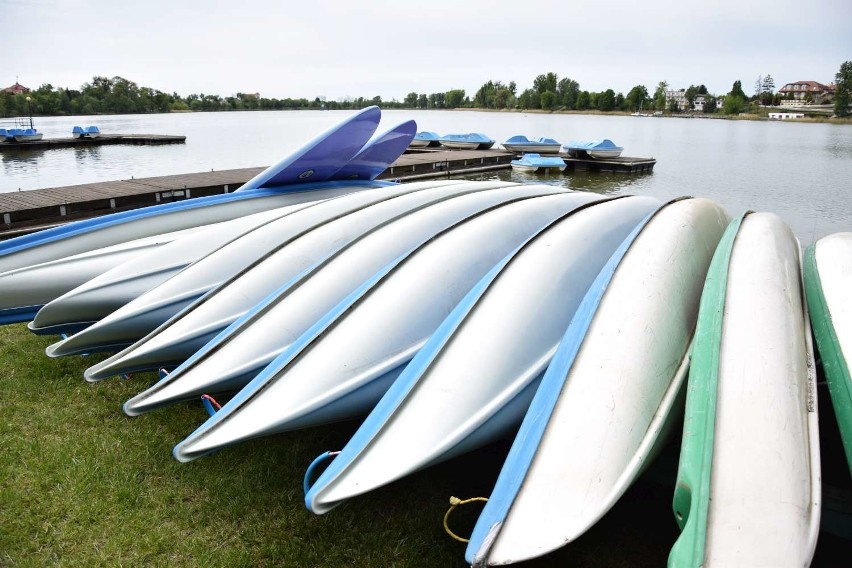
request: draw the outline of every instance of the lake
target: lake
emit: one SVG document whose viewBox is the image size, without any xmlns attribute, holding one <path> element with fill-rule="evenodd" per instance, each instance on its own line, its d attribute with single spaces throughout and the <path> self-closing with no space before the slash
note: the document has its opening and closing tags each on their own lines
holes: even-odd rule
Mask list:
<svg viewBox="0 0 852 568">
<path fill-rule="evenodd" d="M 664 199 L 685 195 L 713 198 L 735 215 L 747 209 L 773 212 L 784 218 L 805 246 L 823 235 L 852 229 L 852 127 L 847 125 L 593 115 L 571 115 L 509 112 L 384 110 L 380 131 L 409 119 L 417 120 L 418 129 L 447 133 L 482 132 L 500 142 L 516 134 L 552 137 L 564 143 L 574 139 L 610 138 L 625 148 L 624 155 L 657 158 L 654 173 L 637 175 L 583 173 L 545 176 L 518 174 L 508 171 L 479 176 L 526 182 L 535 181 L 600 193 L 649 195 Z M 97 124 L 103 133 L 130 133 L 187 135 L 186 144 L 158 146 L 115 145 L 84 148 L 65 148 L 1 154 L 0 193 L 111 180 L 270 165 L 353 112 L 349 111 L 272 111 L 268 112 L 192 113 L 82 117 L 36 117 L 35 126 L 48 137 L 69 137 L 72 126 Z"/>
</svg>

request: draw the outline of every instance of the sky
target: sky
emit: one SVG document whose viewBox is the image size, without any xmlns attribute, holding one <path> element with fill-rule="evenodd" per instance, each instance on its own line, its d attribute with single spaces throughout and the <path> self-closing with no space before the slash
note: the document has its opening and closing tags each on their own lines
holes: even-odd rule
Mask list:
<svg viewBox="0 0 852 568">
<path fill-rule="evenodd" d="M 694 2 L 663 0 L 540 0 L 533 2 L 497 0 L 365 0 L 355 1 L 245 0 L 222 2 L 215 0 L 0 0 L 0 88 L 18 82 L 33 89 L 43 84 L 78 89 L 95 76 L 120 76 L 144 86 L 183 96 L 197 93 L 225 95 L 259 92 L 263 97 L 341 100 L 360 96 L 402 100 L 408 92 L 431 93 L 463 88 L 471 96 L 488 80 L 517 83 L 518 91 L 531 87 L 535 76 L 549 72 L 578 81 L 582 90 L 627 92 L 635 85 L 645 85 L 651 93 L 662 80 L 675 89 L 704 84 L 712 94 L 726 94 L 737 79 L 750 94 L 759 75 L 771 74 L 777 88 L 800 79 L 831 83 L 842 62 L 852 59 L 852 0 L 713 0 Z"/>
</svg>

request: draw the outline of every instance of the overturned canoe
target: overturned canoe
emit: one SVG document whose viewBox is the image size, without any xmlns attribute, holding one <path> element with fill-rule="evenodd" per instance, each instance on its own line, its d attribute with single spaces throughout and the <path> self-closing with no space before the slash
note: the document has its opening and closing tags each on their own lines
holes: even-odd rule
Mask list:
<svg viewBox="0 0 852 568">
<path fill-rule="evenodd" d="M 506 186 L 501 181 L 457 184 L 401 196 L 385 204 L 393 207 L 396 214 L 382 217 L 383 221 L 324 258 L 289 278 L 284 278 L 293 263 L 293 251 L 282 250 L 209 293 L 204 298 L 129 347 L 86 371 L 86 379 L 95 380 L 112 375 L 162 366 L 173 366 L 182 362 L 260 302 L 269 303 L 286 291 L 316 290 L 315 294 L 297 301 L 297 306 L 275 315 L 282 325 L 261 331 L 260 345 L 279 352 L 288 342 L 281 343 L 283 337 L 296 338 L 362 282 L 391 261 L 462 219 L 503 201 L 524 196 L 560 193 L 563 189 L 550 187 Z M 243 360 L 257 360 L 264 353 L 251 350 L 237 354 Z M 218 352 L 222 345 L 212 348 Z"/>
<path fill-rule="evenodd" d="M 41 334 L 76 332 L 105 317 L 125 304 L 163 282 L 196 260 L 214 251 L 258 226 L 309 205 L 305 203 L 275 209 L 224 222 L 201 227 L 141 254 L 93 276 L 44 305 L 38 312 L 28 326 L 31 331 Z"/>
<path fill-rule="evenodd" d="M 728 227 L 713 258 L 702 295 L 689 375 L 680 463 L 673 503 L 675 517 L 682 531 L 669 556 L 669 566 L 807 566 L 813 554 L 819 527 L 820 469 L 814 365 L 802 285 L 798 242 L 783 220 L 769 213 L 753 213 L 734 220 Z"/>
<path fill-rule="evenodd" d="M 279 356 L 219 412 L 175 449 L 175 456 L 182 461 L 190 460 L 223 446 L 253 437 L 367 413 L 460 299 L 507 254 L 544 226 L 576 209 L 601 198 L 590 194 L 565 194 L 527 199 L 495 208 L 452 228 L 418 249 L 385 267 L 326 315 Z"/>
<path fill-rule="evenodd" d="M 648 462 L 679 412 L 676 402 L 685 382 L 689 347 L 697 317 L 700 296 L 710 261 L 729 219 L 722 207 L 707 199 L 682 199 L 667 204 L 623 242 L 593 283 L 574 316 L 528 410 L 493 491 L 475 527 L 465 558 L 474 566 L 504 565 L 540 556 L 577 539 L 613 506 Z"/>
<path fill-rule="evenodd" d="M 241 388 L 350 293 L 391 261 L 397 264 L 426 248 L 435 248 L 434 240 L 449 240 L 442 235 L 449 233 L 460 236 L 453 245 L 465 249 L 465 255 L 457 253 L 448 256 L 458 265 L 460 258 L 483 260 L 514 244 L 519 229 L 505 231 L 504 235 L 476 247 L 464 247 L 461 227 L 485 223 L 473 223 L 480 217 L 496 218 L 494 211 L 522 200 L 559 193 L 545 186 L 513 186 L 457 197 L 429 214 L 440 213 L 445 217 L 445 228 L 435 233 L 426 233 L 421 240 L 365 275 L 365 271 L 387 255 L 388 241 L 410 241 L 410 236 L 400 237 L 395 234 L 399 229 L 411 232 L 411 222 L 399 223 L 398 229 L 391 226 L 370 236 L 305 272 L 270 295 L 154 386 L 130 400 L 124 406 L 126 413 L 133 415 L 167 404 L 206 393 L 217 393 Z M 347 365 L 354 365 L 348 354 L 353 341 L 343 350 L 336 350 L 333 359 Z M 410 297 L 416 296 L 420 305 L 427 305 L 428 295 L 414 294 L 418 284 L 407 288 Z M 396 352 L 392 345 L 405 336 L 400 334 L 376 346 Z M 566 199 L 579 203 L 594 197 L 586 194 L 571 194 Z M 327 372 L 314 380 L 329 385 L 334 377 Z M 449 269 L 436 267 L 435 274 L 449 275 Z M 390 307 L 392 295 L 384 294 L 387 300 L 382 307 Z M 402 317 L 403 308 L 395 308 L 394 317 Z M 362 378 L 366 375 L 368 367 L 359 366 Z M 462 284 L 454 278 L 454 291 Z M 496 234 L 498 225 L 492 223 L 490 227 Z M 467 231 L 467 243 L 474 233 Z M 422 317 L 409 322 L 422 323 Z"/>
<path fill-rule="evenodd" d="M 428 199 L 430 189 L 440 191 L 427 183 L 423 185 L 390 186 L 367 192 L 359 192 L 320 202 L 296 211 L 260 226 L 196 262 L 162 284 L 137 298 L 81 332 L 50 346 L 46 351 L 50 357 L 100 351 L 117 351 L 138 340 L 210 291 L 276 254 L 287 255 L 291 261 L 287 267 L 288 273 L 271 275 L 280 283 L 361 235 L 394 211 L 393 205 L 413 206 L 407 201 L 398 202 L 393 198 L 423 192 Z M 389 208 L 371 207 L 385 203 Z"/>
<path fill-rule="evenodd" d="M 321 514 L 345 500 L 391 482 L 424 467 L 481 446 L 507 433 L 520 422 L 542 375 L 582 297 L 611 255 L 641 220 L 660 205 L 654 198 L 624 197 L 584 207 L 548 225 L 492 269 L 454 309 L 402 373 L 342 451 L 304 497 L 311 511 Z"/>
<path fill-rule="evenodd" d="M 831 397 L 850 471 L 852 473 L 852 379 L 850 375 L 850 358 L 852 354 L 852 232 L 832 234 L 821 239 L 807 249 L 804 262 L 804 277 L 808 304 L 814 335 Z"/>
</svg>

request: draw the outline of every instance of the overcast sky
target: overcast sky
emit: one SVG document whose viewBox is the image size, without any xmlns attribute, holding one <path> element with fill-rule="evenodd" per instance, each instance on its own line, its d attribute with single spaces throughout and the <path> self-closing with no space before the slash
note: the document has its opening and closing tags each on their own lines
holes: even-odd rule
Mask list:
<svg viewBox="0 0 852 568">
<path fill-rule="evenodd" d="M 326 97 L 330 100 L 361 96 L 403 99 L 408 92 L 431 93 L 464 88 L 470 96 L 487 80 L 515 81 L 520 91 L 531 86 L 535 76 L 551 71 L 579 82 L 582 90 L 601 91 L 610 88 L 626 94 L 633 85 L 643 84 L 652 92 L 661 79 L 677 89 L 704 83 L 715 95 L 729 91 L 734 80 L 741 80 L 745 91 L 751 94 L 757 75 L 771 74 L 777 87 L 799 79 L 830 83 L 843 61 L 852 60 L 852 0 L 638 0 L 540 0 L 536 1 L 502 0 L 322 0 L 241 0 L 229 2 L 186 0 L 0 0 L 0 88 L 18 81 L 33 89 L 45 83 L 76 89 L 96 75 L 119 76 L 165 92 L 229 95 L 254 91 L 271 98 Z"/>
</svg>

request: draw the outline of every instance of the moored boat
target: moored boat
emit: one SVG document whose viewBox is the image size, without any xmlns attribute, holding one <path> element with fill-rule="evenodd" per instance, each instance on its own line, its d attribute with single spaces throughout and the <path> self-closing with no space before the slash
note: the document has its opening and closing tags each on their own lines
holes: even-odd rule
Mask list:
<svg viewBox="0 0 852 568">
<path fill-rule="evenodd" d="M 415 148 L 440 146 L 440 137 L 437 133 L 429 131 L 421 131 L 416 134 L 408 146 Z"/>
<path fill-rule="evenodd" d="M 553 170 L 557 170 L 561 173 L 566 167 L 566 163 L 562 158 L 553 156 L 549 157 L 545 157 L 535 153 L 526 153 L 519 159 L 511 161 L 511 166 L 513 170 L 525 172 L 535 172 Z"/>
<path fill-rule="evenodd" d="M 40 141 L 43 137 L 43 133 L 38 132 L 35 128 L 27 128 L 25 129 L 14 129 L 11 131 L 13 137 L 16 142 L 27 142 Z"/>
<path fill-rule="evenodd" d="M 465 557 L 474 566 L 500 565 L 541 556 L 574 540 L 596 523 L 619 499 L 666 440 L 683 407 L 681 394 L 688 366 L 688 351 L 697 318 L 699 300 L 709 263 L 729 219 L 722 207 L 707 199 L 681 199 L 662 207 L 620 245 L 589 289 L 566 332 L 523 421 L 495 487 L 475 527 Z"/>
<path fill-rule="evenodd" d="M 852 355 L 852 232 L 833 234 L 820 239 L 806 250 L 804 264 L 804 277 L 809 311 L 815 339 L 835 413 L 849 468 L 852 473 L 852 378 L 850 374 L 850 359 Z"/>
<path fill-rule="evenodd" d="M 615 158 L 619 157 L 623 151 L 623 147 L 618 146 L 608 139 L 603 139 L 586 142 L 580 141 L 573 141 L 563 146 L 563 147 L 571 157 L 580 157 L 584 155 L 598 159 Z"/>
<path fill-rule="evenodd" d="M 815 370 L 808 317 L 802 288 L 799 243 L 787 225 L 772 213 L 748 213 L 730 223 L 715 253 L 702 294 L 690 366 L 680 459 L 673 504 L 675 518 L 682 531 L 669 556 L 669 567 L 720 566 L 808 566 L 814 553 L 819 526 L 821 483 Z"/>
<path fill-rule="evenodd" d="M 76 139 L 83 138 L 96 138 L 100 136 L 100 131 L 98 127 L 93 125 L 84 127 L 78 126 L 74 126 L 72 129 L 72 137 Z"/>
<path fill-rule="evenodd" d="M 551 138 L 540 137 L 535 139 L 529 139 L 523 135 L 516 135 L 506 140 L 502 145 L 508 151 L 519 153 L 531 152 L 541 154 L 556 154 L 560 152 L 561 148 L 561 143 Z"/>
<path fill-rule="evenodd" d="M 490 149 L 496 141 L 481 133 L 469 133 L 467 134 L 449 134 L 442 136 L 439 140 L 442 146 L 452 149 Z"/>
</svg>

